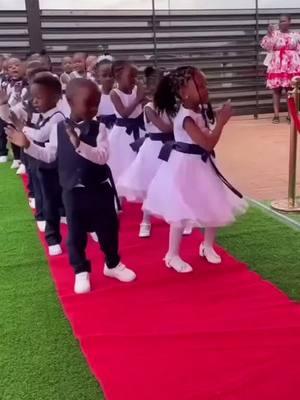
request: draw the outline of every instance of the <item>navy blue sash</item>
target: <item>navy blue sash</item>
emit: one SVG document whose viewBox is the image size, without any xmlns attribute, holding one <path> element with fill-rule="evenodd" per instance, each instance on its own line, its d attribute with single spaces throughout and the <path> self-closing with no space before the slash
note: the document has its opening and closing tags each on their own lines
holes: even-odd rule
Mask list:
<svg viewBox="0 0 300 400">
<path fill-rule="evenodd" d="M 111 129 L 114 125 L 117 119 L 115 114 L 112 114 L 108 115 L 101 115 L 97 117 L 97 120 L 105 125 L 107 129 Z"/>
<path fill-rule="evenodd" d="M 147 137 L 148 138 L 150 138 L 150 140 L 155 141 L 159 141 L 163 143 L 166 143 L 170 141 L 174 141 L 174 136 L 173 132 L 168 132 L 170 133 L 147 133 L 145 136 L 145 137 L 140 138 L 134 142 L 130 144 L 130 148 L 131 147 L 133 151 L 138 152 L 142 146 Z"/>
<path fill-rule="evenodd" d="M 215 158 L 215 151 L 209 152 L 198 145 L 181 142 L 168 142 L 163 146 L 158 157 L 164 161 L 168 161 L 171 153 L 174 150 L 182 153 L 189 154 L 195 154 L 201 156 L 201 160 L 206 163 L 208 161 L 210 162 L 216 174 L 221 180 L 234 194 L 240 198 L 243 198 L 243 196 L 238 190 L 233 187 L 221 173 L 217 167 L 213 159 Z"/>
<path fill-rule="evenodd" d="M 145 130 L 144 122 L 143 113 L 136 118 L 117 118 L 116 121 L 116 126 L 125 127 L 126 127 L 126 133 L 129 135 L 133 135 L 134 140 L 138 140 L 140 137 L 140 129 Z"/>
</svg>

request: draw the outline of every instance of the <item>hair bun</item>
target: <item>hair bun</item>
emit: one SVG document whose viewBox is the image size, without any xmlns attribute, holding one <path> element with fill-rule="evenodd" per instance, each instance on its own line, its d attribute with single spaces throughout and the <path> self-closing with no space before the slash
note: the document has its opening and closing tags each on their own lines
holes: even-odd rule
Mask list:
<svg viewBox="0 0 300 400">
<path fill-rule="evenodd" d="M 148 78 L 154 74 L 155 72 L 156 74 L 156 71 L 154 67 L 150 66 L 149 66 L 145 68 L 144 73 L 145 77 Z"/>
</svg>

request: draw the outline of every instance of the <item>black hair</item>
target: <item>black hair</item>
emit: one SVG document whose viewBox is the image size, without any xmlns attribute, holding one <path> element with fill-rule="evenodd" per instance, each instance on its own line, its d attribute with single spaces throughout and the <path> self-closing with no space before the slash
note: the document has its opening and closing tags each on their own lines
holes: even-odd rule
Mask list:
<svg viewBox="0 0 300 400">
<path fill-rule="evenodd" d="M 99 91 L 99 89 L 96 83 L 95 83 L 89 79 L 83 78 L 75 78 L 77 79 L 72 79 L 67 85 L 66 90 L 66 94 L 67 100 L 69 100 L 73 98 L 73 96 L 77 94 L 77 90 L 81 88 L 88 88 L 92 90 Z"/>
<path fill-rule="evenodd" d="M 166 75 L 161 79 L 159 83 L 156 91 L 154 95 L 154 104 L 155 108 L 157 108 L 160 113 L 165 112 L 172 117 L 175 117 L 178 112 L 180 104 L 180 96 L 179 92 L 182 87 L 187 84 L 190 79 L 193 79 L 194 75 L 197 70 L 195 67 L 189 66 L 183 66 L 185 67 L 180 67 L 170 73 Z M 208 121 L 213 124 L 215 120 L 213 109 L 211 104 L 209 103 L 201 107 L 201 113 L 205 123 L 206 127 L 210 127 Z"/>
<path fill-rule="evenodd" d="M 54 76 L 51 73 L 47 72 L 42 72 L 38 74 L 37 73 L 35 78 L 32 83 L 37 84 L 43 86 L 52 91 L 56 94 L 60 96 L 62 92 L 62 87 L 60 81 Z"/>
<path fill-rule="evenodd" d="M 112 74 L 114 78 L 118 78 L 117 77 L 124 69 L 126 67 L 130 65 L 131 65 L 129 61 L 123 60 L 115 60 L 117 61 L 113 61 L 112 66 Z"/>
<path fill-rule="evenodd" d="M 144 73 L 146 80 L 146 84 L 148 88 L 151 85 L 157 85 L 163 75 L 163 72 L 159 69 L 157 69 L 151 66 L 149 66 L 145 68 Z"/>
<path fill-rule="evenodd" d="M 180 97 L 179 92 L 180 88 L 186 84 L 193 76 L 196 68 L 188 66 L 186 67 L 180 67 L 166 75 L 161 79 L 159 83 L 156 91 L 154 95 L 154 106 L 161 112 L 165 112 L 173 117 L 177 114 L 179 107 L 179 103 Z"/>
<path fill-rule="evenodd" d="M 106 58 L 103 58 L 103 59 L 97 62 L 94 68 L 96 70 L 103 65 L 111 65 L 113 64 L 112 61 Z"/>
<path fill-rule="evenodd" d="M 47 68 L 41 65 L 39 66 L 38 66 L 32 69 L 27 75 L 28 79 L 31 80 L 39 73 L 45 72 L 49 72 Z"/>
</svg>

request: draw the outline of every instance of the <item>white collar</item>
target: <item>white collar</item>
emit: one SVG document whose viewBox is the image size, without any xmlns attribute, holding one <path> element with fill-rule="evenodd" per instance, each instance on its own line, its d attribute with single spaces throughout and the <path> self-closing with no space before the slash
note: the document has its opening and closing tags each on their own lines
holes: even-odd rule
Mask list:
<svg viewBox="0 0 300 400">
<path fill-rule="evenodd" d="M 57 106 L 53 108 L 44 113 L 42 113 L 43 118 L 45 119 L 52 116 L 55 113 L 60 111 L 58 107 Z"/>
</svg>

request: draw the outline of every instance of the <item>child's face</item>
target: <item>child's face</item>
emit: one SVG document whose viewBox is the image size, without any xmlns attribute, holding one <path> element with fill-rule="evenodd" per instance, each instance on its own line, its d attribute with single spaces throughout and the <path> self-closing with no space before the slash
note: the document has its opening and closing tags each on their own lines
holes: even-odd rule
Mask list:
<svg viewBox="0 0 300 400">
<path fill-rule="evenodd" d="M 73 57 L 73 67 L 76 72 L 81 73 L 81 74 L 85 72 L 86 61 L 84 56 L 80 54 L 75 54 Z"/>
<path fill-rule="evenodd" d="M 103 88 L 107 91 L 111 91 L 113 87 L 114 83 L 114 79 L 112 75 L 112 65 L 109 63 L 105 64 L 103 64 L 98 67 L 96 71 L 96 78 L 97 80 Z"/>
<path fill-rule="evenodd" d="M 15 80 L 22 78 L 24 76 L 25 70 L 23 63 L 18 59 L 16 58 L 12 58 L 8 60 L 8 65 L 7 63 L 9 77 Z"/>
<path fill-rule="evenodd" d="M 194 74 L 194 82 L 198 92 L 200 99 L 200 103 L 203 104 L 207 104 L 209 101 L 209 96 L 207 86 L 207 81 L 205 75 L 201 72 L 197 70 Z"/>
<path fill-rule="evenodd" d="M 133 90 L 137 83 L 137 79 L 138 73 L 137 68 L 131 65 L 126 65 L 122 71 L 121 71 L 119 80 L 118 82 L 120 86 L 124 89 L 129 90 Z"/>
<path fill-rule="evenodd" d="M 101 96 L 100 92 L 96 85 L 92 90 L 90 87 L 81 87 L 74 91 L 73 97 L 69 101 L 71 109 L 72 114 L 77 118 L 81 120 L 92 120 L 97 114 Z"/>
<path fill-rule="evenodd" d="M 62 62 L 64 72 L 68 73 L 68 74 L 72 72 L 73 68 L 72 58 L 70 57 L 65 57 L 63 60 L 63 64 Z"/>
<path fill-rule="evenodd" d="M 44 86 L 39 84 L 33 83 L 30 87 L 30 89 L 32 100 L 33 105 L 36 110 L 40 113 L 44 113 L 50 110 L 55 107 L 59 99 L 59 95 L 53 93 L 53 91 L 48 88 Z"/>
<path fill-rule="evenodd" d="M 97 62 L 97 57 L 95 56 L 88 56 L 86 60 L 86 69 L 88 72 L 92 72 L 93 71 L 95 66 Z"/>
</svg>

